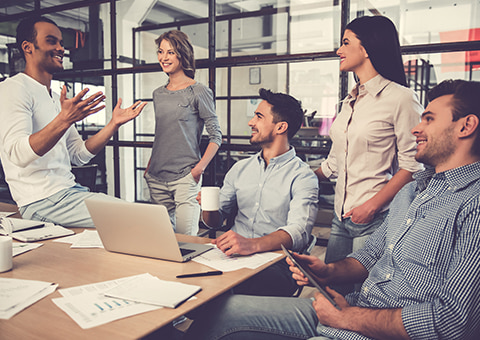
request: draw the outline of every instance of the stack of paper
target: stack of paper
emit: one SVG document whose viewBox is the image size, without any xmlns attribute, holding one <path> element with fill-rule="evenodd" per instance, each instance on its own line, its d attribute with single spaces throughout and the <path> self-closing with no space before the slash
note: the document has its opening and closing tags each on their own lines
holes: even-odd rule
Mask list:
<svg viewBox="0 0 480 340">
<path fill-rule="evenodd" d="M 84 330 L 126 317 L 158 309 L 162 306 L 175 306 L 189 298 L 202 288 L 196 286 L 190 287 L 181 283 L 164 281 L 163 281 L 147 273 L 129 277 L 59 290 L 62 298 L 51 299 L 55 304 L 66 313 Z M 172 302 L 172 296 L 178 297 Z M 167 300 L 159 299 L 166 296 Z M 144 301 L 149 303 L 142 303 L 138 300 Z"/>
<path fill-rule="evenodd" d="M 52 283 L 39 281 L 7 278 L 0 278 L 0 319 L 8 319 L 17 313 L 51 293 L 54 292 L 58 285 Z"/>
<path fill-rule="evenodd" d="M 177 306 L 191 297 L 201 290 L 200 286 L 185 284 L 177 282 L 160 280 L 156 277 L 147 274 L 127 281 L 112 289 L 106 291 L 104 295 L 136 302 L 150 304 L 165 307 L 176 308 Z"/>
<path fill-rule="evenodd" d="M 8 235 L 15 239 L 25 242 L 31 242 L 63 236 L 74 234 L 74 232 L 61 226 L 51 223 L 22 219 L 3 217 L 0 220 L 0 234 Z"/>
</svg>

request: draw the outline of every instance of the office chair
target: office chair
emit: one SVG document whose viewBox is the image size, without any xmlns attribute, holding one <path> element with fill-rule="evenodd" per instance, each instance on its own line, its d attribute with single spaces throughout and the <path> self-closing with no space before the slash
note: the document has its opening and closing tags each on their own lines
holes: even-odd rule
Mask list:
<svg viewBox="0 0 480 340">
<path fill-rule="evenodd" d="M 203 222 L 202 218 L 200 218 L 199 225 L 200 229 L 207 229 L 207 230 L 198 234 L 197 236 L 202 237 L 204 237 L 208 235 L 209 238 L 216 238 L 216 234 L 218 230 L 223 232 L 227 231 L 233 226 L 235 219 L 235 217 L 238 211 L 238 207 L 236 207 L 232 213 L 227 217 L 222 226 L 221 226 L 217 228 L 213 228 L 207 225 Z M 202 212 L 199 213 L 202 214 Z"/>
<path fill-rule="evenodd" d="M 97 172 L 98 164 L 87 164 L 89 165 L 77 166 L 72 166 L 72 172 L 75 176 L 77 182 L 82 185 L 89 188 L 91 192 L 96 192 L 96 184 Z"/>
<path fill-rule="evenodd" d="M 11 193 L 8 185 L 5 179 L 5 175 L 3 169 L 3 167 L 0 161 L 0 202 L 2 202 L 12 204 L 16 204 L 11 195 Z"/>
</svg>

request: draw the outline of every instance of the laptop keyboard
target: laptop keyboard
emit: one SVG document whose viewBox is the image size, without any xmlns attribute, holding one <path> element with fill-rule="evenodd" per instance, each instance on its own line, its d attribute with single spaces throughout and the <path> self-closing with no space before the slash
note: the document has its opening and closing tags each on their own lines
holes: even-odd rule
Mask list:
<svg viewBox="0 0 480 340">
<path fill-rule="evenodd" d="M 191 253 L 195 251 L 196 250 L 181 248 L 180 249 L 182 256 L 184 256 Z"/>
</svg>

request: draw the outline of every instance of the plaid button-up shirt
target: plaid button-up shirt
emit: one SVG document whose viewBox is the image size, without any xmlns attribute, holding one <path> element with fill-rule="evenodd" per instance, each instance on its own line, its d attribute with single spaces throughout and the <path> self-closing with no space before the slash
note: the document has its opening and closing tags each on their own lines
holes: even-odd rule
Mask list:
<svg viewBox="0 0 480 340">
<path fill-rule="evenodd" d="M 370 273 L 359 292 L 348 295 L 347 299 L 351 305 L 370 308 L 402 308 L 402 320 L 405 328 L 412 339 L 476 339 L 480 333 L 480 162 L 439 173 L 429 169 L 416 174 L 415 181 L 408 184 L 397 194 L 391 206 L 390 213 L 383 224 L 368 240 L 365 247 L 351 255 L 365 266 Z M 329 337 L 344 339 L 367 339 L 358 333 L 319 326 L 319 332 Z"/>
</svg>

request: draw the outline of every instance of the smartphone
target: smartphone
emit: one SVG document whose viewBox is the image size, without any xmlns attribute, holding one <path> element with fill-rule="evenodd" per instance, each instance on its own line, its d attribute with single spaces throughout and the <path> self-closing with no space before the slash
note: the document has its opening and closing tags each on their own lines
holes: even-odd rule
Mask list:
<svg viewBox="0 0 480 340">
<path fill-rule="evenodd" d="M 324 295 L 327 300 L 338 309 L 340 310 L 340 308 L 333 299 L 332 297 L 322 286 L 316 279 L 314 275 L 308 265 L 298 258 L 296 258 L 293 252 L 285 248 L 282 243 L 281 247 L 284 253 L 294 264 L 308 279 L 311 284 L 323 295 Z"/>
</svg>

